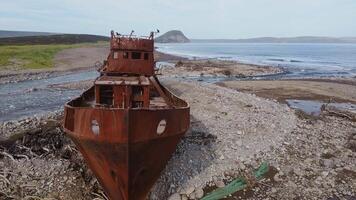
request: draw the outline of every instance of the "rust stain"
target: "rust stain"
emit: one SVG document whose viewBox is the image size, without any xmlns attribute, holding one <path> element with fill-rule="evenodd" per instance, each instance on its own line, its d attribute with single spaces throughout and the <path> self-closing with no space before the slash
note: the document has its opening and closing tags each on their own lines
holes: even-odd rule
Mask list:
<svg viewBox="0 0 356 200">
<path fill-rule="evenodd" d="M 79 97 L 72 100 L 64 105 L 65 117 L 63 126 L 69 137 L 73 140 L 104 189 L 109 198 L 113 200 L 141 200 L 146 199 L 147 195 L 176 148 L 178 143 L 189 127 L 189 106 L 184 100 L 180 99 L 160 84 L 155 74 L 153 54 L 154 46 L 153 31 L 149 37 L 135 37 L 131 34 L 127 36 L 117 34 L 112 31 L 110 45 L 111 51 L 100 70 L 100 76 L 95 80 L 94 85 Z"/>
</svg>

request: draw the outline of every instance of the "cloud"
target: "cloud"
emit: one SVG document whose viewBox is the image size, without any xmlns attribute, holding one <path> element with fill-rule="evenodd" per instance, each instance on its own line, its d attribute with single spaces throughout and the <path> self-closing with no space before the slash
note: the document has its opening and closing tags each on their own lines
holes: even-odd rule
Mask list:
<svg viewBox="0 0 356 200">
<path fill-rule="evenodd" d="M 21 0 L 2 1 L 0 8 L 0 29 L 6 29 L 83 33 L 106 34 L 112 29 L 127 33 L 134 29 L 137 33 L 144 34 L 157 28 L 166 31 L 172 29 L 181 29 L 189 36 L 195 38 L 236 38 L 266 36 L 324 35 L 338 36 L 348 35 L 356 35 L 356 26 L 352 25 L 356 18 L 356 0 L 297 0 L 197 0 L 191 1 L 185 0 L 100 0 L 39 0 L 33 1 Z"/>
</svg>

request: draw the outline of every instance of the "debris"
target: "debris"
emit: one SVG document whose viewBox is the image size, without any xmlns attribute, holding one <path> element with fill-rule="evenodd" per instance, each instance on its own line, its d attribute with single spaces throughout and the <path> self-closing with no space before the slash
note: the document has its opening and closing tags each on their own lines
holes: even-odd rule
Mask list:
<svg viewBox="0 0 356 200">
<path fill-rule="evenodd" d="M 217 189 L 208 194 L 200 200 L 218 200 L 223 198 L 231 194 L 250 186 L 249 183 L 251 182 L 245 179 L 247 178 L 237 178 L 227 185 L 225 187 Z M 267 173 L 269 168 L 267 163 L 262 163 L 258 169 L 254 174 L 254 177 L 258 180 L 262 179 L 265 174 Z"/>
</svg>

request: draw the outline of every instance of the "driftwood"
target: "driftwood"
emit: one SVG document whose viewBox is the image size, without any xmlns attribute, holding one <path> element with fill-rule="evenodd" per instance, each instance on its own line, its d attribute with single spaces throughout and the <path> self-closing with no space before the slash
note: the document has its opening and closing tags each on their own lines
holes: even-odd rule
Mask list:
<svg viewBox="0 0 356 200">
<path fill-rule="evenodd" d="M 334 116 L 344 118 L 349 120 L 352 121 L 356 122 L 356 113 L 344 110 L 337 109 L 337 108 L 333 106 L 329 106 L 328 104 L 324 104 L 323 106 L 322 104 L 321 110 L 324 115 Z"/>
<path fill-rule="evenodd" d="M 1 137 L 0 135 L 0 146 L 7 148 L 15 143 L 16 141 L 21 140 L 25 137 L 23 136 L 37 134 L 43 132 L 45 132 L 56 127 L 58 127 L 60 126 L 60 122 L 55 120 L 47 120 L 46 123 L 45 123 L 40 127 L 29 129 L 21 130 L 17 132 L 10 134 L 10 136 L 6 137 Z"/>
</svg>

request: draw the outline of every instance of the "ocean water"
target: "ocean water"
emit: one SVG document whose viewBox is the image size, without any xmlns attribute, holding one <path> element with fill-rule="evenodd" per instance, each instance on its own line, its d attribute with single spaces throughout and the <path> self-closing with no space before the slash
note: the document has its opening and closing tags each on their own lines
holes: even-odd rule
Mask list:
<svg viewBox="0 0 356 200">
<path fill-rule="evenodd" d="M 295 44 L 285 43 L 279 44 L 273 43 L 181 43 L 159 44 L 155 44 L 159 51 L 172 54 L 179 55 L 184 57 L 200 59 L 207 58 L 211 58 L 227 60 L 234 60 L 245 63 L 277 66 L 285 68 L 288 72 L 283 76 L 290 77 L 352 77 L 356 76 L 356 44 Z"/>
</svg>

